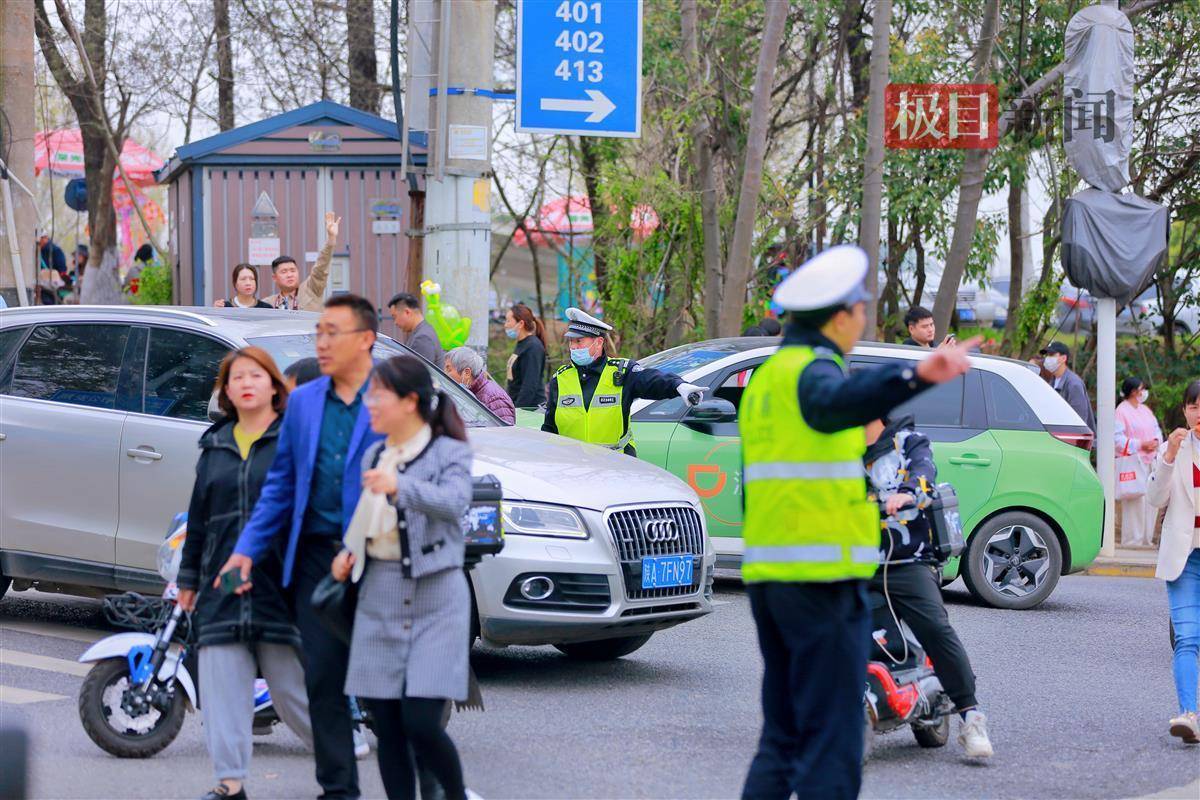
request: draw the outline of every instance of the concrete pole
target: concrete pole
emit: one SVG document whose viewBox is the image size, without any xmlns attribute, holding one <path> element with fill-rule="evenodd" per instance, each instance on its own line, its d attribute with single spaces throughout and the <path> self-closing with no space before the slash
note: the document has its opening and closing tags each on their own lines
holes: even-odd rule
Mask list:
<svg viewBox="0 0 1200 800">
<path fill-rule="evenodd" d="M 1109 298 L 1097 298 L 1097 378 L 1096 385 L 1097 449 L 1097 467 L 1104 494 L 1105 511 L 1101 555 L 1112 558 L 1115 548 L 1115 444 L 1114 440 L 1116 383 L 1116 300 Z"/>
<path fill-rule="evenodd" d="M 482 353 L 486 351 L 488 328 L 488 295 L 491 233 L 490 202 L 492 111 L 491 97 L 475 95 L 475 89 L 493 90 L 494 34 L 494 4 L 489 0 L 438 0 L 439 29 L 434 39 L 434 64 L 446 69 L 435 82 L 451 91 L 431 99 L 428 117 L 432 130 L 425 213 L 424 276 L 440 284 L 442 303 L 455 306 L 461 315 L 473 320 L 468 344 Z"/>
<path fill-rule="evenodd" d="M 0 3 L 0 105 L 7 119 L 3 129 L 7 165 L 15 179 L 26 187 L 33 188 L 34 138 L 35 129 L 34 98 L 34 13 L 32 0 L 6 0 Z M 34 287 L 36 272 L 35 231 L 38 220 L 33 200 L 15 184 L 4 194 L 12 198 L 11 222 L 7 214 L 0 214 L 0 292 L 10 306 L 18 305 L 18 286 Z M 19 281 L 12 265 L 19 261 L 23 281 Z"/>
</svg>

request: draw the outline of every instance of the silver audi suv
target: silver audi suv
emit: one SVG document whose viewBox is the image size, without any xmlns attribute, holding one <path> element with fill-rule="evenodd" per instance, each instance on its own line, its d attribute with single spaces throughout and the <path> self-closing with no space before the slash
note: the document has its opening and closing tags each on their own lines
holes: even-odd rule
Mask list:
<svg viewBox="0 0 1200 800">
<path fill-rule="evenodd" d="M 314 353 L 315 313 L 244 309 L 53 306 L 0 311 L 0 592 L 31 588 L 81 594 L 123 590 L 158 591 L 156 552 L 172 516 L 187 506 L 219 361 L 230 349 L 254 343 L 271 353 L 281 368 Z M 496 476 L 502 484 L 505 549 L 471 572 L 479 635 L 490 646 L 551 644 L 573 658 L 616 658 L 641 647 L 653 632 L 710 613 L 714 556 L 697 496 L 682 482 L 662 469 L 628 456 L 537 431 L 506 426 L 432 364 L 434 382 L 454 397 L 475 452 L 474 474 Z M 410 351 L 381 334 L 374 354 L 380 359 Z"/>
</svg>

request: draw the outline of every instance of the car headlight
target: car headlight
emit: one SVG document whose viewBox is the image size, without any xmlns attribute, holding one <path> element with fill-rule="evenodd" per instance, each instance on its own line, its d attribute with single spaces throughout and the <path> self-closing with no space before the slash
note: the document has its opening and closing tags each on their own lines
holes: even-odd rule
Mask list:
<svg viewBox="0 0 1200 800">
<path fill-rule="evenodd" d="M 523 503 L 503 502 L 502 509 L 504 530 L 506 534 L 510 533 L 551 537 L 584 539 L 589 536 L 578 514 L 565 507 Z"/>
</svg>

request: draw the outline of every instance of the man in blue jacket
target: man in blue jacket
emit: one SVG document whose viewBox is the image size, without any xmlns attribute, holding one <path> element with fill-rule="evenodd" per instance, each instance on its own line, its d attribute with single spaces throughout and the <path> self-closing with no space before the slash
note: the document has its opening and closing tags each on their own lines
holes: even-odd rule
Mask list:
<svg viewBox="0 0 1200 800">
<path fill-rule="evenodd" d="M 283 583 L 292 590 L 295 620 L 303 641 L 307 691 L 313 724 L 316 776 L 327 798 L 357 798 L 359 793 L 350 710 L 344 690 L 349 647 L 324 628 L 311 607 L 311 596 L 318 582 L 328 574 L 361 493 L 361 461 L 366 448 L 383 437 L 371 431 L 363 397 L 373 365 L 371 354 L 378 328 L 377 312 L 365 298 L 347 294 L 328 299 L 316 327 L 316 351 L 322 377 L 300 386 L 290 395 L 279 436 L 277 453 L 252 514 L 222 572 L 238 568 L 244 581 L 249 578 L 252 564 L 278 543 L 286 530 Z"/>
</svg>

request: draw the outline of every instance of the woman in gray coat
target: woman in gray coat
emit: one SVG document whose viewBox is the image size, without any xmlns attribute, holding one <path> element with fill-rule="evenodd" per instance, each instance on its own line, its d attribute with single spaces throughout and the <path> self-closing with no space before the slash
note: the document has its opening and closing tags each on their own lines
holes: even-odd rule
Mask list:
<svg viewBox="0 0 1200 800">
<path fill-rule="evenodd" d="M 466 797 L 460 760 L 455 746 L 441 725 L 447 701 L 467 699 L 471 597 L 463 567 L 465 545 L 460 521 L 472 498 L 471 456 L 463 424 L 449 396 L 434 389 L 428 367 L 413 356 L 398 356 L 376 366 L 365 399 L 373 430 L 388 437 L 368 450 L 364 458 L 363 491 L 344 540 L 346 548 L 336 558 L 331 569 L 335 579 L 360 581 L 345 692 L 366 701 L 372 713 L 379 742 L 379 767 L 388 798 L 416 798 L 416 778 L 409 748 L 439 780 L 449 800 L 462 800 Z"/>
</svg>

